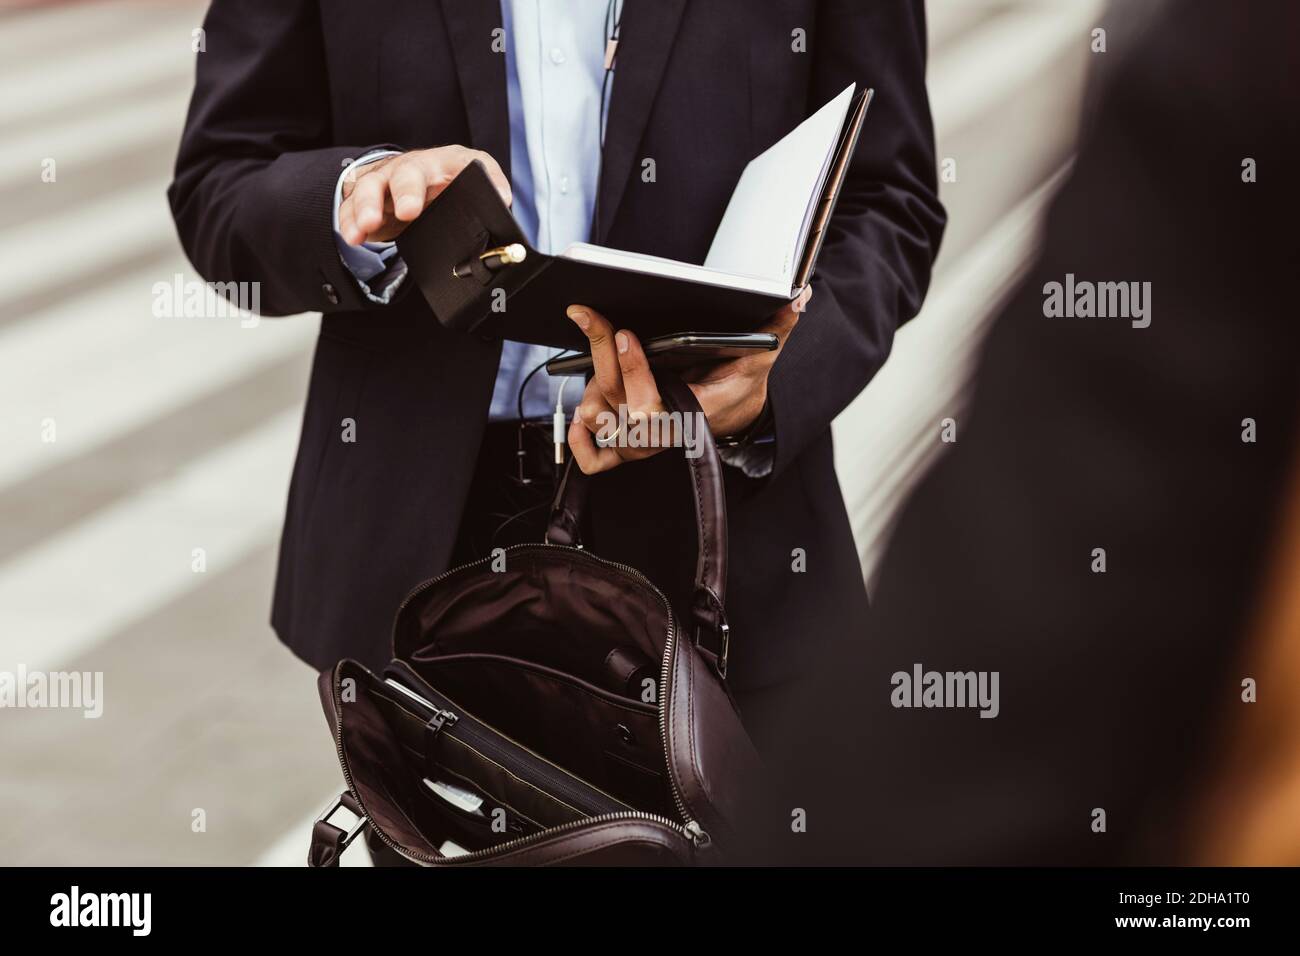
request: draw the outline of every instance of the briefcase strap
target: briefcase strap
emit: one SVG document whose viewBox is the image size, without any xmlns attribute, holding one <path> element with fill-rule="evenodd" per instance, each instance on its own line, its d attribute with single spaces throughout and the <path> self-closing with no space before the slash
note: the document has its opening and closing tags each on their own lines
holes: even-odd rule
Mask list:
<svg viewBox="0 0 1300 956">
<path fill-rule="evenodd" d="M 700 426 L 696 430 L 698 456 L 693 458 L 684 456 L 690 468 L 697 530 L 698 552 L 691 612 L 697 643 L 702 643 L 707 635 L 716 641 L 715 653 L 719 672 L 725 677 L 729 648 L 729 627 L 724 609 L 728 552 L 726 504 L 721 462 L 713 436 L 694 393 L 680 377 L 669 371 L 657 371 L 655 375 L 661 397 L 669 411 L 695 416 Z M 589 478 L 577 467 L 571 457 L 555 495 L 546 542 L 581 547 L 579 528 L 586 503 Z"/>
</svg>

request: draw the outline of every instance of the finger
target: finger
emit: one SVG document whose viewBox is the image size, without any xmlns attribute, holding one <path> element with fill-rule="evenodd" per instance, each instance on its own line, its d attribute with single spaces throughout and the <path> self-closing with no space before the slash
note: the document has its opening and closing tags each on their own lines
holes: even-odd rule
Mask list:
<svg viewBox="0 0 1300 956">
<path fill-rule="evenodd" d="M 401 222 L 411 222 L 419 216 L 425 208 L 427 191 L 426 172 L 422 164 L 416 161 L 403 161 L 395 164 L 389 176 L 389 190 L 395 217 Z"/>
<path fill-rule="evenodd" d="M 568 431 L 568 443 L 570 451 L 582 472 L 589 475 L 607 470 L 621 464 L 622 460 L 614 448 L 598 448 L 593 434 L 578 412 Z"/>
<path fill-rule="evenodd" d="M 603 316 L 583 305 L 571 305 L 565 312 L 584 333 L 588 340 L 594 368 L 594 380 L 609 406 L 615 407 L 626 402 L 616 348 L 611 325 Z"/>
<path fill-rule="evenodd" d="M 576 413 L 586 428 L 594 434 L 606 436 L 617 428 L 617 411 L 606 402 L 596 382 L 593 380 L 588 382 L 582 398 L 576 409 Z"/>
<path fill-rule="evenodd" d="M 648 414 L 659 410 L 662 406 L 660 395 L 643 349 L 634 333 L 628 330 L 621 330 L 614 336 L 625 400 L 631 414 Z"/>
<path fill-rule="evenodd" d="M 421 151 L 418 156 L 425 170 L 426 181 L 425 206 L 432 202 L 473 160 L 481 161 L 490 180 L 506 204 L 510 205 L 512 200 L 509 182 L 498 162 L 488 153 L 459 146 L 451 146 Z"/>
<path fill-rule="evenodd" d="M 811 286 L 806 286 L 799 294 L 756 331 L 775 335 L 778 341 L 775 350 L 753 350 L 750 354 L 717 363 L 698 366 L 684 373 L 684 378 L 691 383 L 718 383 L 737 375 L 751 375 L 756 371 L 774 365 L 790 333 L 797 324 L 811 296 Z"/>
<path fill-rule="evenodd" d="M 474 154 L 472 158 L 476 158 L 482 161 L 488 174 L 490 180 L 496 188 L 507 206 L 512 205 L 512 190 L 508 179 L 496 159 L 486 152 L 480 151 L 472 151 Z"/>
<path fill-rule="evenodd" d="M 811 295 L 810 287 L 805 287 L 804 291 L 794 300 L 771 317 L 758 331 L 775 334 L 779 340 L 779 345 L 783 345 L 790 333 L 798 322 L 804 310 Z M 775 359 L 775 352 L 765 353 Z"/>
<path fill-rule="evenodd" d="M 805 312 L 812 296 L 812 288 L 810 284 L 804 286 L 794 303 L 794 311 L 800 313 Z"/>
<path fill-rule="evenodd" d="M 424 202 L 427 206 L 446 188 L 473 158 L 473 151 L 457 146 L 420 151 L 418 156 L 425 175 L 425 189 Z"/>
<path fill-rule="evenodd" d="M 350 198 L 353 208 L 355 228 L 362 234 L 362 238 L 380 229 L 384 220 L 384 212 L 389 174 L 389 167 L 364 175 L 359 179 Z"/>
</svg>

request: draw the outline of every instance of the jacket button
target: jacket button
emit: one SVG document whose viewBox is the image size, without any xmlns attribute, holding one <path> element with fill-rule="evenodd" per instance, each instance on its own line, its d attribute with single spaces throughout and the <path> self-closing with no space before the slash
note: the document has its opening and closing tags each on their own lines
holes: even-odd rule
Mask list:
<svg viewBox="0 0 1300 956">
<path fill-rule="evenodd" d="M 335 287 L 330 283 L 325 283 L 322 287 L 322 291 L 327 301 L 332 305 L 338 305 L 340 301 L 339 295 Z"/>
</svg>

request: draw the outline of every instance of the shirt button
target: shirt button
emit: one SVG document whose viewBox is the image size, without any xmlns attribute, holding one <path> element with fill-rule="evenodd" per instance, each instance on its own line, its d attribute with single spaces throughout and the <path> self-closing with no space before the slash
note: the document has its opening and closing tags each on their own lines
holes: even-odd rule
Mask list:
<svg viewBox="0 0 1300 956">
<path fill-rule="evenodd" d="M 553 47 L 550 52 L 550 58 L 553 63 L 558 65 L 564 63 L 566 59 L 566 55 L 562 49 L 558 47 Z"/>
<path fill-rule="evenodd" d="M 325 283 L 322 287 L 322 291 L 327 301 L 332 305 L 338 305 L 341 300 L 336 289 L 331 283 Z"/>
<path fill-rule="evenodd" d="M 559 187 L 561 194 L 567 194 L 569 190 L 569 178 L 565 176 L 560 179 Z"/>
</svg>

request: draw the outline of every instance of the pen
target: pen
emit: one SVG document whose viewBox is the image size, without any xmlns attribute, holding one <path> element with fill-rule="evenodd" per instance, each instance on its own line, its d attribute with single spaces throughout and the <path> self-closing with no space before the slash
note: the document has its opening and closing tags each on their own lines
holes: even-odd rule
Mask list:
<svg viewBox="0 0 1300 956">
<path fill-rule="evenodd" d="M 494 272 L 506 266 L 521 263 L 526 257 L 528 251 L 522 243 L 512 243 L 507 245 L 493 248 L 485 251 L 477 257 L 489 271 Z M 453 278 L 462 278 L 469 277 L 472 273 L 472 265 L 474 260 L 470 258 L 458 265 L 452 271 Z"/>
</svg>

